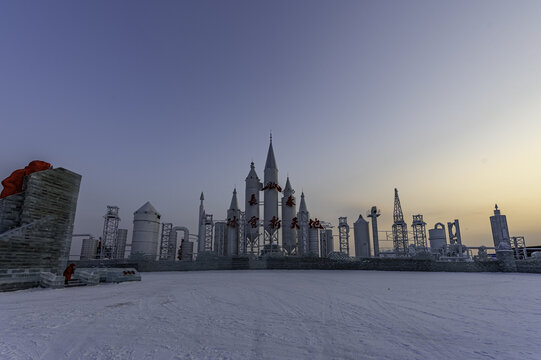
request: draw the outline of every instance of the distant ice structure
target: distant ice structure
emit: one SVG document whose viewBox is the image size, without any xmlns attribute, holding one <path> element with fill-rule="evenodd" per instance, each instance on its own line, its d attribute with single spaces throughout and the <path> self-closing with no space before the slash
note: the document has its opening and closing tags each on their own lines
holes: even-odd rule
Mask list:
<svg viewBox="0 0 541 360">
<path fill-rule="evenodd" d="M 399 197 L 397 189 L 395 187 L 394 192 L 395 193 L 394 197 L 393 224 L 392 228 L 393 240 L 393 245 L 395 256 L 403 256 L 407 255 L 408 251 L 408 238 L 407 225 L 404 220 L 403 214 Z"/>
<path fill-rule="evenodd" d="M 299 229 L 298 234 L 298 250 L 297 254 L 301 256 L 308 256 L 310 252 L 309 249 L 309 212 L 305 200 L 304 191 L 301 194 L 301 200 L 299 208 L 297 215 Z"/>
<path fill-rule="evenodd" d="M 332 228 L 325 228 L 320 230 L 320 256 L 323 257 L 328 257 L 328 254 L 334 251 L 334 243 L 332 231 Z"/>
<path fill-rule="evenodd" d="M 117 229 L 116 243 L 114 247 L 113 258 L 116 259 L 124 259 L 127 240 L 127 236 L 128 230 L 126 229 Z"/>
<path fill-rule="evenodd" d="M 371 218 L 372 222 L 372 232 L 374 251 L 374 257 L 379 257 L 379 243 L 378 228 L 377 219 L 380 215 L 380 211 L 376 206 L 372 206 L 371 210 L 367 216 Z"/>
<path fill-rule="evenodd" d="M 370 257 L 370 247 L 369 228 L 369 224 L 360 214 L 358 220 L 354 224 L 355 253 L 355 257 L 360 258 L 365 258 Z"/>
<path fill-rule="evenodd" d="M 134 213 L 133 230 L 131 250 L 131 256 L 140 256 L 155 260 L 157 256 L 160 221 L 161 216 L 150 202 L 147 202 Z"/>
<path fill-rule="evenodd" d="M 294 195 L 295 192 L 291 185 L 289 177 L 287 177 L 286 184 L 283 191 L 282 204 L 281 202 L 282 210 L 282 241 L 283 247 L 287 254 L 293 254 L 297 246 L 297 229 L 293 222 L 296 215 L 296 198 Z"/>
<path fill-rule="evenodd" d="M 90 235 L 89 236 L 83 239 L 82 242 L 80 257 L 81 260 L 91 260 L 96 259 L 98 246 L 98 239 L 96 239 Z"/>
<path fill-rule="evenodd" d="M 338 226 L 339 234 L 339 251 L 349 256 L 349 230 L 350 230 L 349 226 L 347 222 L 347 217 L 339 217 L 339 222 Z"/>
<path fill-rule="evenodd" d="M 255 170 L 254 162 L 251 162 L 249 173 L 245 180 L 245 214 L 247 223 L 246 240 L 246 251 L 251 254 L 256 253 L 259 247 L 260 225 L 260 192 L 263 186 Z"/>
<path fill-rule="evenodd" d="M 226 256 L 234 256 L 239 255 L 239 238 L 240 216 L 240 211 L 238 205 L 237 192 L 235 187 L 233 194 L 230 206 L 227 212 L 227 227 Z"/>
<path fill-rule="evenodd" d="M 429 229 L 429 235 L 430 249 L 433 254 L 442 254 L 447 242 L 445 229 L 445 225 L 442 222 L 436 223 L 433 229 Z"/>
<path fill-rule="evenodd" d="M 494 245 L 495 248 L 499 248 L 499 247 L 502 242 L 506 244 L 510 247 L 510 239 L 506 216 L 501 214 L 496 203 L 495 205 L 494 215 L 490 217 L 491 226 Z"/>
</svg>

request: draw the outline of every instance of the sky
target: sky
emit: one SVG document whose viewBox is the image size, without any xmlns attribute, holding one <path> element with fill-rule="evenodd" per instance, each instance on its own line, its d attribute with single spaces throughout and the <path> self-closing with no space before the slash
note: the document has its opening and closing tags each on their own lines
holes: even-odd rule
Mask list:
<svg viewBox="0 0 541 360">
<path fill-rule="evenodd" d="M 469 246 L 492 245 L 489 218 L 496 202 L 507 218 L 511 235 L 525 235 L 527 245 L 541 245 L 540 139 L 541 135 L 541 2 L 537 1 L 314 1 L 97 1 L 1 1 L 0 11 L 0 179 L 38 158 L 82 175 L 74 232 L 101 235 L 106 205 L 120 206 L 121 228 L 127 228 L 131 239 L 133 212 L 149 200 L 162 215 L 162 220 L 197 232 L 199 197 L 204 190 L 206 211 L 218 219 L 225 218 L 234 186 L 239 189 L 239 203 L 244 203 L 244 182 L 252 160 L 261 179 L 271 130 L 281 186 L 288 174 L 297 195 L 304 191 L 310 215 L 337 225 L 339 216 L 347 216 L 350 224 L 376 204 L 381 210 L 380 230 L 391 230 L 394 188 L 398 188 L 406 221 L 410 225 L 413 214 L 423 214 L 429 229 L 437 222 L 460 221 L 463 242 Z"/>
</svg>

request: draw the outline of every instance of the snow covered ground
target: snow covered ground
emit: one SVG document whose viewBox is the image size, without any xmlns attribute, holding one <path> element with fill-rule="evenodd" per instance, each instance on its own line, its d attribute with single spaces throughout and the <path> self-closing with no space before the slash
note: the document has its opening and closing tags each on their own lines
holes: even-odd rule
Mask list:
<svg viewBox="0 0 541 360">
<path fill-rule="evenodd" d="M 268 271 L 226 271 L 143 273 L 141 282 L 63 289 L 34 289 L 0 294 L 0 359 L 344 359 L 541 359 L 541 276 L 533 274 L 388 272 L 356 271 Z"/>
</svg>

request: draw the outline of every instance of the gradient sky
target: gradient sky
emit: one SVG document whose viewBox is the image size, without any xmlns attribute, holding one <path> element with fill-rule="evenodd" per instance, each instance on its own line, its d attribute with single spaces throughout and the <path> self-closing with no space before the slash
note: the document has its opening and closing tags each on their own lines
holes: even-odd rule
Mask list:
<svg viewBox="0 0 541 360">
<path fill-rule="evenodd" d="M 106 205 L 120 206 L 121 227 L 128 228 L 131 241 L 133 212 L 148 200 L 162 213 L 162 220 L 189 227 L 195 234 L 200 192 L 205 191 L 207 210 L 217 219 L 224 219 L 235 184 L 243 204 L 245 178 L 252 160 L 261 179 L 271 129 L 282 186 L 288 173 L 298 196 L 303 189 L 311 215 L 336 224 L 338 216 L 347 216 L 351 224 L 374 204 L 381 208 L 380 229 L 392 228 L 393 188 L 397 186 L 408 225 L 413 214 L 422 213 L 429 226 L 459 218 L 465 245 L 492 245 L 489 219 L 495 202 L 507 216 L 511 235 L 525 235 L 528 245 L 541 245 L 541 161 L 541 1 L 344 1 L 1 1 L 0 6 L 0 178 L 38 158 L 83 175 L 74 231 L 101 235 Z"/>
</svg>

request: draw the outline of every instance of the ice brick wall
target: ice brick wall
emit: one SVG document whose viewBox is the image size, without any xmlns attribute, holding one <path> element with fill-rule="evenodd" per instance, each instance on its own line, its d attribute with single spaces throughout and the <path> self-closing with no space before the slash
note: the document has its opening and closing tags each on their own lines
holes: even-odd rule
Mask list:
<svg viewBox="0 0 541 360">
<path fill-rule="evenodd" d="M 57 168 L 33 173 L 27 177 L 25 189 L 23 193 L 10 196 L 2 200 L 1 214 L 2 224 L 0 235 L 0 275 L 6 275 L 11 269 L 40 269 L 59 274 L 63 272 L 68 258 L 81 177 L 77 174 L 62 168 Z"/>
<path fill-rule="evenodd" d="M 20 225 L 20 217 L 23 204 L 24 200 L 24 193 L 19 193 L 21 194 L 16 194 L 0 199 L 0 234 L 5 232 Z"/>
</svg>

